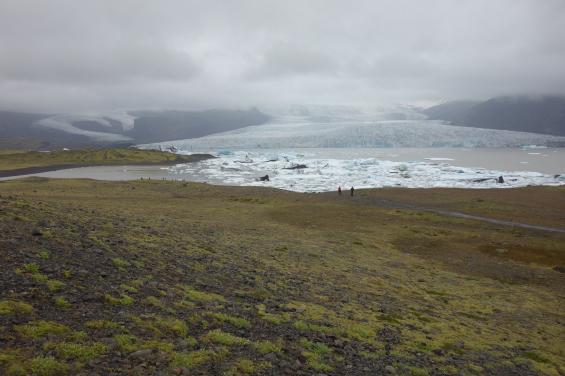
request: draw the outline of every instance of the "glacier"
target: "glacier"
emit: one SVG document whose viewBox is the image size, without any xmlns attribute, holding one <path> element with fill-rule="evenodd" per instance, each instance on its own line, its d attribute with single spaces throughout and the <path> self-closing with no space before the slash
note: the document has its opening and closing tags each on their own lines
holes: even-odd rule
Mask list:
<svg viewBox="0 0 565 376">
<path fill-rule="evenodd" d="M 504 188 L 534 185 L 563 185 L 565 168 L 552 174 L 530 171 L 512 171 L 480 167 L 460 166 L 451 158 L 429 155 L 423 159 L 400 161 L 383 157 L 370 157 L 354 150 L 390 150 L 391 157 L 397 148 L 543 148 L 553 144 L 565 144 L 565 138 L 540 134 L 453 126 L 441 121 L 429 120 L 409 106 L 363 108 L 346 106 L 296 106 L 288 108 L 260 109 L 274 117 L 269 123 L 196 138 L 137 146 L 141 148 L 173 150 L 178 153 L 208 152 L 219 157 L 193 164 L 179 165 L 165 168 L 173 178 L 203 181 L 219 184 L 271 187 L 303 192 L 333 191 L 339 186 L 361 188 L 394 187 L 424 188 L 443 187 L 478 188 Z M 319 150 L 339 150 L 352 150 L 347 156 L 319 152 Z M 269 175 L 269 181 L 259 181 L 259 176 Z M 503 175 L 505 182 L 501 184 L 495 180 Z M 522 166 L 529 162 L 523 160 Z"/>
<path fill-rule="evenodd" d="M 246 127 L 231 131 L 214 134 L 199 138 L 169 141 L 165 144 L 186 151 L 203 151 L 225 149 L 235 149 L 242 150 L 260 148 L 270 149 L 293 148 L 351 148 L 356 147 L 375 148 L 422 147 L 466 147 L 470 148 L 489 147 L 520 147 L 526 145 L 534 145 L 545 146 L 553 144 L 565 145 L 565 137 L 532 133 L 454 126 L 442 121 L 428 120 L 414 108 L 407 106 L 399 106 L 366 108 L 349 106 L 314 106 L 295 106 L 287 108 L 262 108 L 261 110 L 272 116 L 272 120 L 267 124 Z M 155 144 L 148 147 L 159 148 Z"/>
</svg>

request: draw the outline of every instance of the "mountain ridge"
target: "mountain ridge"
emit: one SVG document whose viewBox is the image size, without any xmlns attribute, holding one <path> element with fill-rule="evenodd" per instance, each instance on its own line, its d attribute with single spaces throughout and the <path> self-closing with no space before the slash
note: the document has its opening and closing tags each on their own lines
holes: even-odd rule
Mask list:
<svg viewBox="0 0 565 376">
<path fill-rule="evenodd" d="M 565 96 L 553 95 L 545 95 L 541 96 L 509 96 L 495 97 L 482 102 L 468 101 L 452 101 L 428 108 L 421 112 L 433 120 L 444 120 L 456 125 L 471 127 L 539 133 L 561 136 L 565 136 Z"/>
<path fill-rule="evenodd" d="M 177 139 L 199 137 L 214 133 L 232 130 L 246 126 L 263 124 L 271 118 L 253 107 L 247 110 L 233 110 L 217 109 L 202 111 L 134 111 L 121 113 L 90 115 L 45 114 L 8 111 L 0 111 L 0 149 L 23 148 L 36 150 L 43 149 L 67 147 L 77 148 L 92 147 L 125 146 L 139 143 L 160 142 Z"/>
</svg>

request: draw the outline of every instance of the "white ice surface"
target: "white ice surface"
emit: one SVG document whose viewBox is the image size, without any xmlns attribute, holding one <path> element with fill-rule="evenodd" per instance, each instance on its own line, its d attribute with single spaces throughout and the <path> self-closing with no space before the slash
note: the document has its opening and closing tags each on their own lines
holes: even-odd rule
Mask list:
<svg viewBox="0 0 565 376">
<path fill-rule="evenodd" d="M 271 149 L 292 148 L 317 148 L 394 147 L 398 148 L 443 147 L 463 147 L 474 148 L 485 147 L 517 147 L 538 148 L 553 143 L 565 143 L 565 137 L 561 137 L 532 133 L 497 130 L 455 126 L 449 125 L 441 121 L 418 119 L 416 114 L 404 108 L 391 113 L 373 113 L 368 111 L 356 113 L 352 110 L 348 112 L 342 109 L 339 113 L 317 109 L 319 113 L 307 108 L 305 116 L 286 114 L 276 117 L 268 124 L 247 127 L 227 132 L 218 133 L 195 139 L 176 140 L 160 144 L 167 146 L 175 146 L 178 150 L 190 151 L 220 149 L 234 149 L 245 150 L 259 148 Z M 388 117 L 400 116 L 408 120 L 384 120 Z M 158 143 L 148 147 L 158 148 Z"/>
<path fill-rule="evenodd" d="M 194 175 L 207 177 L 208 181 L 222 184 L 248 186 L 264 186 L 302 192 L 319 192 L 336 190 L 338 186 L 347 189 L 352 186 L 357 188 L 398 187 L 421 188 L 444 187 L 465 188 L 502 188 L 521 187 L 531 185 L 565 185 L 565 175 L 551 175 L 534 172 L 526 172 L 498 171 L 479 168 L 456 167 L 442 161 L 422 161 L 402 162 L 383 160 L 374 158 L 348 159 L 317 158 L 309 153 L 282 152 L 276 156 L 276 151 L 237 151 L 195 164 L 181 164 L 165 168 L 171 173 L 186 176 Z M 258 181 L 259 177 L 268 174 L 270 178 L 268 182 Z M 288 169 L 302 163 L 308 168 L 298 169 Z M 495 181 L 501 174 L 506 182 L 500 184 Z"/>
<path fill-rule="evenodd" d="M 285 109 L 261 109 L 274 117 L 270 123 L 207 136 L 195 139 L 180 140 L 139 146 L 145 148 L 175 147 L 178 153 L 206 152 L 215 151 L 219 158 L 192 164 L 169 167 L 170 173 L 185 177 L 193 175 L 214 183 L 236 185 L 266 186 L 305 192 L 331 191 L 340 186 L 362 188 L 386 187 L 390 186 L 415 187 L 505 188 L 532 185 L 565 185 L 565 177 L 534 172 L 505 171 L 453 166 L 458 162 L 438 155 L 430 155 L 424 160 L 403 162 L 355 156 L 340 158 L 329 155 L 322 156 L 302 151 L 297 152 L 289 151 L 305 148 L 390 148 L 390 158 L 394 158 L 395 148 L 463 147 L 468 148 L 515 148 L 536 149 L 545 147 L 553 142 L 565 142 L 565 138 L 539 134 L 453 126 L 437 121 L 427 120 L 408 106 L 399 106 L 392 108 L 363 108 L 344 106 L 296 106 Z M 306 169 L 286 169 L 299 164 L 307 165 Z M 267 175 L 271 178 L 269 182 L 258 181 L 258 177 Z M 499 185 L 494 179 L 502 175 L 506 182 Z"/>
</svg>

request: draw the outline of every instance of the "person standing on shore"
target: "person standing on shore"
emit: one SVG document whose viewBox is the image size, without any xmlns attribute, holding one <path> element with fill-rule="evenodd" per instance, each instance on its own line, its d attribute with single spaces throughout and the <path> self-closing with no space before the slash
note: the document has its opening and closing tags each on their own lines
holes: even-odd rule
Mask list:
<svg viewBox="0 0 565 376">
<path fill-rule="evenodd" d="M 354 194 L 354 187 L 352 186 L 350 190 L 350 194 L 353 198 Z"/>
<path fill-rule="evenodd" d="M 338 195 L 341 196 L 342 195 L 342 191 L 341 186 L 338 186 Z"/>
</svg>

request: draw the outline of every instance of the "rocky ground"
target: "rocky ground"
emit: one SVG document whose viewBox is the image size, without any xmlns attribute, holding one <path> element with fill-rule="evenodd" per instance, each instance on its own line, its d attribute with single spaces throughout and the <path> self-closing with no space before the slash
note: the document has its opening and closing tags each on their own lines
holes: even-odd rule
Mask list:
<svg viewBox="0 0 565 376">
<path fill-rule="evenodd" d="M 5 375 L 302 375 L 563 375 L 565 371 L 565 295 L 565 234 L 514 228 L 390 206 L 380 207 L 377 199 L 415 201 L 417 190 L 358 191 L 358 199 L 327 194 L 300 194 L 260 188 L 219 187 L 200 184 L 158 181 L 110 182 L 34 178 L 0 183 L 0 374 Z M 527 188 L 502 192 L 457 190 L 423 193 L 418 203 L 487 216 L 495 210 L 499 219 L 531 219 L 531 224 L 565 228 L 565 189 Z"/>
</svg>

